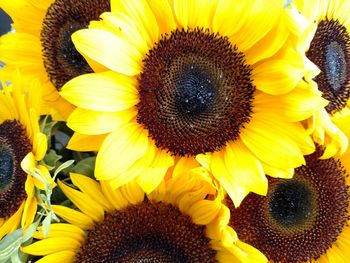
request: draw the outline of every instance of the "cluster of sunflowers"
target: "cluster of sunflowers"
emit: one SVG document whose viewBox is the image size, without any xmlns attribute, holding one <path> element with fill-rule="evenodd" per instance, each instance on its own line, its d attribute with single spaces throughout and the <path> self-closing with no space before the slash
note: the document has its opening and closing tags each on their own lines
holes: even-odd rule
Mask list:
<svg viewBox="0 0 350 263">
<path fill-rule="evenodd" d="M 33 0 L 1 0 L 0 5 L 13 19 L 13 32 L 0 37 L 0 59 L 6 66 L 0 70 L 1 89 L 0 94 L 0 262 L 117 262 L 194 263 L 225 262 L 350 262 L 350 200 L 349 196 L 350 152 L 348 141 L 350 134 L 350 0 Z"/>
</svg>

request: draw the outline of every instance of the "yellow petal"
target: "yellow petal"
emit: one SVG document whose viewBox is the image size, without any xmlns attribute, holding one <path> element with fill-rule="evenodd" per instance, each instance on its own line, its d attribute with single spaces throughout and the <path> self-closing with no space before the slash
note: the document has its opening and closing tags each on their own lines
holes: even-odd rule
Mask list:
<svg viewBox="0 0 350 263">
<path fill-rule="evenodd" d="M 212 155 L 211 153 L 207 153 L 205 154 L 200 154 L 196 156 L 196 160 L 205 168 L 208 170 L 210 170 L 210 167 L 212 159 Z"/>
<path fill-rule="evenodd" d="M 58 182 L 59 186 L 63 192 L 68 198 L 70 200 L 84 213 L 87 215 L 96 222 L 102 221 L 104 217 L 104 208 L 89 196 L 88 195 L 76 190 L 69 187 L 59 181 Z"/>
<path fill-rule="evenodd" d="M 99 63 L 87 56 L 83 54 L 82 55 L 93 71 L 94 72 L 98 73 L 100 72 L 104 72 L 109 70 L 108 68 Z M 90 21 L 90 23 L 96 22 L 98 21 Z"/>
<path fill-rule="evenodd" d="M 209 28 L 212 22 L 213 15 L 214 11 L 214 5 L 216 1 L 189 0 L 174 0 L 173 3 L 174 14 L 180 26 L 186 29 L 189 28 L 201 27 L 199 28 Z"/>
<path fill-rule="evenodd" d="M 206 234 L 207 232 L 207 237 L 212 239 L 216 239 L 220 240 L 222 238 L 223 234 L 223 229 L 227 228 L 229 223 L 230 217 L 230 209 L 226 206 L 222 205 L 218 215 L 215 221 L 214 220 L 211 224 L 207 225 L 207 229 Z M 236 242 L 238 238 L 236 233 L 232 229 L 232 234 L 229 238 L 232 243 Z"/>
<path fill-rule="evenodd" d="M 90 217 L 80 212 L 70 208 L 58 205 L 52 205 L 53 209 L 55 213 L 56 214 L 61 217 L 68 222 L 81 228 L 85 230 L 90 229 L 94 226 L 94 223 Z"/>
<path fill-rule="evenodd" d="M 331 19 L 338 20 L 340 23 L 347 26 L 349 22 L 348 10 L 350 9 L 350 3 L 347 1 L 342 1 L 330 0 L 328 3 L 328 10 L 327 14 L 330 20 Z"/>
<path fill-rule="evenodd" d="M 141 33 L 142 33 L 142 37 L 146 40 L 150 48 L 152 48 L 155 42 L 158 42 L 160 35 L 157 21 L 148 3 L 150 1 L 142 0 L 133 1 L 127 0 L 119 0 L 121 6 L 122 5 L 126 12 L 130 17 L 134 24 L 134 27 L 138 28 Z M 139 43 L 130 43 L 136 46 Z"/>
<path fill-rule="evenodd" d="M 34 235 L 34 238 L 39 239 L 41 239 L 53 237 L 69 237 L 77 240 L 81 242 L 83 242 L 86 236 L 85 232 L 80 228 L 77 226 L 71 224 L 65 223 L 54 223 L 50 225 L 50 230 L 48 234 L 48 236 L 44 236 L 44 233 L 42 232 L 43 228 L 42 227 L 38 227 L 37 231 Z"/>
<path fill-rule="evenodd" d="M 292 168 L 284 168 L 286 169 L 270 166 L 264 163 L 262 163 L 265 174 L 275 178 L 280 178 L 289 179 L 293 177 L 294 173 L 294 169 Z"/>
<path fill-rule="evenodd" d="M 237 240 L 236 245 L 241 251 L 240 255 L 243 256 L 239 259 L 243 261 L 242 262 L 246 263 L 253 262 L 260 263 L 264 263 L 268 262 L 266 256 L 262 254 L 259 250 L 250 245 L 239 240 Z"/>
<path fill-rule="evenodd" d="M 288 30 L 286 30 L 286 25 L 282 19 L 281 22 L 274 26 L 270 32 L 268 33 L 259 41 L 251 48 L 245 52 L 245 57 L 248 65 L 252 65 L 256 63 L 272 56 L 283 46 L 287 39 L 289 34 Z"/>
<path fill-rule="evenodd" d="M 249 191 L 254 192 L 261 195 L 266 195 L 268 186 L 267 178 L 266 177 L 261 163 L 246 147 L 241 140 L 237 140 L 233 143 L 228 143 L 225 150 L 224 158 L 227 170 L 231 173 L 234 178 Z"/>
<path fill-rule="evenodd" d="M 174 163 L 174 159 L 169 153 L 164 150 L 161 150 L 157 149 L 157 151 L 155 155 L 155 158 L 149 167 L 142 171 L 142 173 L 137 177 L 137 181 L 146 194 L 148 194 L 154 190 L 160 183 L 163 179 L 169 167 L 173 165 Z"/>
<path fill-rule="evenodd" d="M 221 200 L 219 200 L 220 205 L 219 207 L 215 204 L 207 203 L 207 205 L 203 204 L 203 208 L 208 208 L 200 210 L 203 213 L 198 213 L 197 209 L 199 207 L 195 205 L 202 201 L 207 197 L 208 193 L 207 189 L 203 189 L 203 188 L 196 190 L 188 188 L 183 189 L 183 193 L 178 196 L 175 200 L 175 202 L 171 202 L 176 204 L 180 211 L 193 217 L 191 218 L 196 217 L 198 221 L 202 222 L 202 224 L 206 224 L 202 219 L 206 218 L 207 220 L 212 215 L 216 207 L 219 209 L 221 205 Z M 213 217 L 207 221 L 210 222 L 213 218 Z M 161 201 L 163 199 L 157 199 Z M 210 202 L 214 202 L 211 199 Z M 196 186 L 196 184 L 193 185 Z M 217 211 L 214 212 L 217 213 Z"/>
<path fill-rule="evenodd" d="M 348 118 L 344 115 L 346 122 L 346 126 L 341 125 L 339 128 L 334 124 L 338 124 L 336 118 L 331 119 L 325 109 L 315 112 L 313 118 L 310 120 L 312 128 L 311 129 L 313 132 L 312 136 L 316 143 L 325 146 L 325 151 L 321 158 L 322 159 L 326 159 L 331 157 L 338 153 L 338 151 L 341 156 L 345 152 L 348 147 L 348 140 L 347 136 L 343 132 L 347 132 L 343 128 L 349 126 L 347 122 Z M 335 123 L 332 122 L 333 119 Z"/>
<path fill-rule="evenodd" d="M 29 254 L 41 256 L 50 254 L 62 251 L 77 251 L 78 249 L 81 245 L 79 241 L 69 237 L 51 237 L 53 238 L 48 238 L 34 243 L 28 246 L 24 247 L 21 248 L 22 252 Z"/>
<path fill-rule="evenodd" d="M 302 134 L 298 126 L 288 125 L 284 124 L 290 129 L 284 130 L 280 128 L 281 123 L 272 120 L 259 118 L 259 116 L 255 116 L 242 132 L 241 130 L 240 136 L 243 142 L 251 152 L 252 152 L 261 160 L 269 165 L 281 168 L 293 168 L 305 164 L 305 162 L 302 151 L 291 137 L 294 136 L 294 129 L 299 138 L 307 138 L 307 134 L 302 135 Z M 309 140 L 306 144 L 310 143 L 310 137 Z"/>
<path fill-rule="evenodd" d="M 123 173 L 119 179 L 115 179 L 109 180 L 110 185 L 115 189 L 116 188 L 120 186 L 120 180 L 123 180 L 124 177 L 127 181 L 130 181 L 138 176 L 142 176 L 144 171 L 150 167 L 150 166 L 153 161 L 155 157 L 156 150 L 156 146 L 152 140 L 149 140 L 148 143 L 147 150 L 144 155 L 135 162 L 128 170 Z"/>
<path fill-rule="evenodd" d="M 291 139 L 295 142 L 303 154 L 303 155 L 307 155 L 313 153 L 315 150 L 315 146 L 314 142 L 308 132 L 300 122 L 291 123 L 285 122 L 279 122 L 277 118 L 272 118 L 272 120 L 276 119 L 276 122 L 274 122 L 274 125 L 277 124 L 276 131 L 280 133 L 284 133 L 288 130 L 290 132 L 286 133 L 289 137 Z M 268 117 L 271 121 L 270 117 L 272 116 Z"/>
<path fill-rule="evenodd" d="M 24 202 L 23 202 L 17 211 L 1 225 L 0 230 L 0 240 L 7 234 L 15 230 L 19 227 L 21 219 L 22 212 L 24 207 Z"/>
<path fill-rule="evenodd" d="M 96 111 L 109 112 L 121 111 L 135 106 L 138 102 L 138 97 L 136 87 L 136 83 L 134 79 L 111 71 L 108 72 L 87 74 L 79 76 L 71 80 L 64 85 L 60 94 L 68 101 L 77 106 L 82 108 Z"/>
<path fill-rule="evenodd" d="M 332 117 L 332 122 L 338 127 L 349 137 L 350 137 L 350 126 L 348 125 L 348 121 L 350 116 L 350 112 L 349 108 L 345 108 L 339 113 L 341 114 L 336 114 L 336 115 Z"/>
<path fill-rule="evenodd" d="M 16 32 L 28 32 L 35 36 L 39 36 L 42 26 L 42 21 L 45 15 L 48 8 L 52 2 L 48 4 L 48 0 L 44 0 L 39 4 L 33 3 L 23 0 L 10 1 L 6 0 L 1 0 L 1 8 L 5 10 L 9 14 L 13 20 L 15 22 L 13 26 L 15 27 Z"/>
<path fill-rule="evenodd" d="M 103 208 L 109 211 L 110 211 L 114 208 L 113 207 L 108 201 L 102 193 L 100 184 L 94 180 L 86 176 L 74 173 L 70 173 L 71 181 L 72 179 L 73 184 L 79 188 L 82 192 L 91 197 L 93 197 L 94 201 L 98 202 Z"/>
<path fill-rule="evenodd" d="M 40 43 L 36 37 L 30 34 L 17 32 L 14 34 L 7 34 L 1 37 L 0 43 L 0 47 L 1 61 L 7 64 L 18 67 L 23 68 L 38 68 L 42 67 L 41 62 L 41 47 Z M 21 59 L 17 59 L 20 57 Z"/>
<path fill-rule="evenodd" d="M 34 135 L 36 136 L 36 142 L 34 145 L 35 156 L 35 160 L 39 161 L 43 159 L 47 151 L 47 147 L 48 147 L 46 135 L 42 133 L 38 133 Z"/>
<path fill-rule="evenodd" d="M 141 68 L 142 56 L 133 44 L 118 36 L 110 32 L 97 29 L 82 29 L 72 34 L 72 39 L 77 50 L 90 58 L 112 70 L 130 76 L 136 75 L 140 73 L 142 69 Z"/>
<path fill-rule="evenodd" d="M 232 200 L 236 207 L 238 207 L 244 198 L 249 192 L 249 188 L 248 190 L 244 185 L 240 185 L 239 183 L 229 171 L 228 171 L 224 162 L 224 156 L 222 152 L 217 152 L 212 155 L 211 167 L 210 167 L 214 177 L 217 179 L 228 194 Z"/>
<path fill-rule="evenodd" d="M 121 0 L 112 0 L 110 1 L 111 7 L 111 12 L 116 12 L 122 10 L 123 10 L 121 4 Z"/>
<path fill-rule="evenodd" d="M 322 16 L 322 12 L 323 14 L 325 13 L 327 9 L 326 5 L 328 4 L 328 1 L 321 1 L 317 0 L 318 1 L 313 1 L 312 4 L 309 4 L 309 2 L 304 0 L 294 0 L 293 2 L 296 6 L 299 11 L 300 12 L 308 19 L 311 21 L 318 21 L 318 16 Z M 324 6 L 322 6 L 322 3 L 324 2 Z"/>
<path fill-rule="evenodd" d="M 32 223 L 33 223 L 37 210 L 37 199 L 34 197 L 30 198 L 27 198 L 23 212 L 21 223 L 22 227 L 25 229 Z"/>
<path fill-rule="evenodd" d="M 135 181 L 132 181 L 128 183 L 120 188 L 120 192 L 123 196 L 129 203 L 134 205 L 139 203 L 143 201 L 145 196 L 145 194 L 144 192 L 138 185 Z"/>
<path fill-rule="evenodd" d="M 260 112 L 255 114 L 254 114 L 252 123 L 248 128 L 248 130 L 259 129 L 262 134 L 263 132 L 262 127 L 265 126 L 265 129 L 269 129 L 266 127 L 270 127 L 270 131 L 266 130 L 266 134 L 275 133 L 276 141 L 280 140 L 278 136 L 288 136 L 289 140 L 284 142 L 288 143 L 288 141 L 292 144 L 296 144 L 303 154 L 304 155 L 310 154 L 315 151 L 315 146 L 313 141 L 308 130 L 304 128 L 302 124 L 298 122 L 287 122 L 275 113 L 267 113 Z M 245 130 L 242 130 L 242 133 L 245 133 Z M 272 135 L 266 135 L 271 137 Z"/>
<path fill-rule="evenodd" d="M 42 258 L 36 261 L 38 263 L 58 263 L 56 262 L 72 263 L 75 261 L 75 257 L 76 253 L 75 251 L 62 251 L 54 253 L 53 253 Z"/>
<path fill-rule="evenodd" d="M 249 6 L 248 13 L 249 14 L 239 31 L 238 31 L 229 38 L 233 43 L 237 45 L 239 50 L 243 52 L 250 48 L 267 34 L 277 22 L 283 7 L 282 3 L 274 1 L 266 1 L 257 0 L 253 1 L 245 1 L 244 3 Z M 240 19 L 239 15 L 236 19 Z M 249 34 L 246 33 L 249 32 Z"/>
<path fill-rule="evenodd" d="M 220 210 L 222 204 L 219 202 L 207 200 L 202 200 L 198 202 L 194 203 L 190 209 L 191 217 L 194 223 L 198 225 L 206 225 L 216 218 Z"/>
<path fill-rule="evenodd" d="M 175 177 L 179 176 L 184 173 L 186 173 L 190 170 L 199 166 L 198 161 L 195 159 L 191 157 L 190 158 L 184 157 L 182 158 L 180 158 L 180 160 L 176 162 L 173 173 L 173 177 Z"/>
<path fill-rule="evenodd" d="M 305 40 L 306 44 L 305 47 L 309 46 L 311 41 L 310 36 L 308 36 L 309 32 L 306 32 L 313 26 L 312 24 L 317 20 L 316 17 L 310 18 L 312 17 L 305 17 L 305 14 L 301 14 L 297 7 L 294 5 L 297 5 L 298 0 L 295 1 L 295 2 L 284 9 L 283 16 L 283 22 L 285 22 L 291 34 L 299 38 L 299 42 L 304 42 Z M 318 1 L 313 1 L 313 3 L 309 5 L 314 11 L 318 12 L 317 7 L 318 3 L 316 2 L 322 2 L 317 0 Z M 306 48 L 302 48 L 303 52 L 307 49 Z"/>
<path fill-rule="evenodd" d="M 3 87 L 3 92 L 0 93 L 0 101 L 2 108 L 2 109 L 0 112 L 0 121 L 2 122 L 6 120 L 9 120 L 18 119 L 18 114 L 10 92 L 9 89 L 11 88 L 9 88 L 4 89 Z M 3 70 L 0 70 L 0 72 L 1 74 Z M 5 87 L 5 85 L 2 86 Z"/>
<path fill-rule="evenodd" d="M 123 173 L 127 171 L 132 165 L 146 153 L 148 145 L 148 135 L 146 130 L 142 127 L 135 123 L 130 123 L 121 127 L 116 131 L 108 135 L 104 141 L 97 156 L 96 162 L 95 175 L 98 180 L 108 180 L 113 179 L 120 180 L 120 186 L 133 178 L 123 178 Z"/>
<path fill-rule="evenodd" d="M 36 164 L 34 156 L 32 152 L 31 152 L 27 154 L 21 162 L 21 168 L 25 171 L 32 170 L 34 169 Z"/>
<path fill-rule="evenodd" d="M 248 18 L 250 5 L 254 2 L 250 0 L 244 1 L 236 1 L 233 5 L 231 0 L 219 0 L 217 5 L 216 12 L 214 15 L 212 24 L 213 32 L 217 32 L 224 36 L 230 36 L 237 32 L 242 26 L 246 21 L 247 16 Z"/>
<path fill-rule="evenodd" d="M 143 27 L 140 28 L 135 26 L 135 21 L 130 17 L 128 13 L 124 12 L 115 12 L 111 13 L 107 12 L 100 16 L 104 23 L 103 27 L 109 30 L 115 34 L 127 39 L 130 43 L 134 43 L 135 46 L 141 54 L 146 54 L 153 45 L 153 42 L 150 47 L 147 42 L 147 38 L 144 38 L 144 34 L 145 32 Z M 96 24 L 94 27 L 96 28 Z M 101 21 L 98 22 L 101 23 Z M 90 26 L 91 29 L 91 23 Z"/>
<path fill-rule="evenodd" d="M 281 58 L 271 59 L 264 62 L 253 68 L 252 77 L 257 89 L 269 94 L 274 95 L 284 94 L 290 91 L 295 88 L 297 84 L 302 78 L 304 73 L 304 69 L 301 57 L 298 53 L 294 52 L 290 52 L 291 54 L 282 59 Z"/>
<path fill-rule="evenodd" d="M 157 20 L 160 32 L 160 34 L 168 33 L 176 29 L 175 19 L 173 14 L 172 9 L 168 1 L 158 0 L 154 0 L 152 1 L 148 1 L 148 3 L 154 15 Z"/>
<path fill-rule="evenodd" d="M 75 107 L 72 104 L 67 101 L 56 92 L 53 93 L 60 97 L 59 98 L 50 102 L 48 98 L 46 102 L 45 100 L 43 103 L 47 109 L 48 108 L 49 109 L 49 113 L 52 116 L 53 120 L 61 121 L 65 121 L 68 117 Z M 42 114 L 48 114 L 46 108 L 46 112 L 44 111 L 45 109 L 41 111 L 44 113 Z"/>
<path fill-rule="evenodd" d="M 27 174 L 27 178 L 25 184 L 25 189 L 27 196 L 28 200 L 29 199 L 33 198 L 35 193 L 34 178 L 32 176 L 28 175 Z"/>
<path fill-rule="evenodd" d="M 312 91 L 309 87 L 305 88 L 301 87 L 297 87 L 293 91 L 283 95 L 277 96 L 272 96 L 262 92 L 256 92 L 255 96 L 254 107 L 255 112 L 259 113 L 270 112 L 275 114 L 283 120 L 287 120 L 292 122 L 304 120 L 310 117 L 317 111 L 321 111 L 328 103 L 325 99 L 322 98 L 320 93 Z"/>
<path fill-rule="evenodd" d="M 100 135 L 86 135 L 75 132 L 68 143 L 67 148 L 72 150 L 85 152 L 83 151 L 98 151 L 102 143 L 106 137 L 107 135 L 104 134 Z"/>
<path fill-rule="evenodd" d="M 134 108 L 119 112 L 100 112 L 82 109 L 83 108 L 76 108 L 72 113 L 67 120 L 67 125 L 73 130 L 79 133 L 87 135 L 98 135 L 107 133 L 111 132 L 115 130 L 119 127 L 127 123 L 138 114 Z"/>
<path fill-rule="evenodd" d="M 331 249 L 328 249 L 326 253 L 327 257 L 327 262 L 332 263 L 346 263 L 348 262 L 348 258 L 345 258 L 343 254 L 344 252 L 339 249 L 338 247 L 333 245 Z"/>
<path fill-rule="evenodd" d="M 126 198 L 122 193 L 120 189 L 121 188 L 116 189 L 112 188 L 109 182 L 107 181 L 101 181 L 100 184 L 101 184 L 101 188 L 104 194 L 117 211 L 125 208 L 126 207 L 130 204 L 128 200 Z M 140 189 L 141 188 L 137 185 L 136 189 Z M 131 194 L 137 193 L 139 191 L 136 191 Z M 131 198 L 133 199 L 131 200 L 137 200 L 135 199 Z M 135 190 L 135 189 L 136 188 L 132 189 Z"/>
</svg>

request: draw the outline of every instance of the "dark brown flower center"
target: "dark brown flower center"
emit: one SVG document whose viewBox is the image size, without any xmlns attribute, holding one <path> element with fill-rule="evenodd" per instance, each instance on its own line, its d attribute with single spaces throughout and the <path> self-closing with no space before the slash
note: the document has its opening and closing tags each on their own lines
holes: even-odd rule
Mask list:
<svg viewBox="0 0 350 263">
<path fill-rule="evenodd" d="M 289 228 L 296 226 L 300 226 L 306 224 L 309 219 L 311 218 L 315 208 L 313 202 L 312 190 L 303 182 L 296 180 L 290 180 L 276 185 L 274 189 L 271 190 L 270 200 L 267 208 L 271 217 L 280 227 Z"/>
<path fill-rule="evenodd" d="M 320 68 L 321 72 L 315 79 L 319 88 L 323 93 L 324 98 L 330 101 L 326 108 L 329 114 L 333 114 L 340 111 L 345 107 L 347 102 L 350 97 L 350 71 L 349 67 L 350 63 L 350 36 L 345 26 L 341 25 L 338 20 L 330 20 L 326 19 L 319 22 L 317 30 L 311 43 L 310 48 L 306 54 L 308 58 Z"/>
<path fill-rule="evenodd" d="M 14 163 L 14 158 L 13 153 L 9 147 L 4 143 L 3 142 L 0 146 L 0 191 L 4 191 L 8 185 L 9 185 L 13 175 Z"/>
<path fill-rule="evenodd" d="M 334 245 L 343 229 L 347 227 L 349 199 L 348 188 L 345 180 L 346 174 L 340 162 L 334 159 L 320 160 L 321 150 L 306 157 L 306 165 L 296 169 L 294 179 L 281 179 L 269 178 L 269 191 L 266 197 L 250 193 L 239 208 L 234 208 L 231 200 L 226 200 L 232 213 L 230 224 L 237 232 L 240 239 L 254 246 L 264 253 L 272 262 L 304 262 L 318 259 L 323 254 Z"/>
<path fill-rule="evenodd" d="M 41 34 L 41 39 L 43 50 L 44 65 L 51 81 L 58 91 L 68 81 L 75 77 L 83 74 L 92 72 L 92 70 L 84 58 L 75 48 L 70 35 L 79 29 L 86 28 L 91 20 L 98 20 L 100 15 L 104 12 L 110 11 L 110 1 L 106 0 L 56 0 L 48 9 L 44 19 Z"/>
<path fill-rule="evenodd" d="M 208 239 L 205 234 L 205 227 L 194 224 L 189 216 L 182 214 L 179 209 L 170 204 L 156 203 L 146 201 L 140 204 L 129 206 L 124 210 L 116 212 L 112 214 L 106 213 L 104 221 L 95 225 L 95 228 L 89 232 L 87 237 L 76 256 L 76 262 L 108 262 L 169 263 L 189 263 L 216 262 L 216 253 L 211 247 Z"/>
<path fill-rule="evenodd" d="M 228 39 L 217 34 L 211 34 L 207 31 L 200 29 L 192 30 L 177 30 L 163 37 L 147 55 L 143 62 L 143 70 L 139 79 L 139 89 L 140 101 L 138 105 L 138 122 L 148 130 L 151 137 L 159 148 L 167 150 L 173 155 L 184 156 L 193 156 L 201 153 L 218 151 L 229 141 L 237 138 L 243 125 L 249 121 L 251 116 L 253 95 L 255 89 L 251 80 L 251 69 L 245 62 L 244 55 L 231 45 Z"/>
<path fill-rule="evenodd" d="M 8 218 L 16 212 L 21 204 L 26 199 L 25 184 L 27 176 L 25 172 L 21 168 L 20 164 L 23 159 L 32 149 L 30 142 L 27 137 L 24 129 L 22 125 L 15 121 L 4 121 L 0 126 L 0 218 Z"/>
</svg>

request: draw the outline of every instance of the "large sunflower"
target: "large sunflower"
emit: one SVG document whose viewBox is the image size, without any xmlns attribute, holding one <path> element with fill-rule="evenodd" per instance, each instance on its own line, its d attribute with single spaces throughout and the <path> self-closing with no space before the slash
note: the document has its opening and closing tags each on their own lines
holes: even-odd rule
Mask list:
<svg viewBox="0 0 350 263">
<path fill-rule="evenodd" d="M 259 196 L 254 194 L 249 194 L 239 208 L 235 209 L 229 199 L 226 204 L 231 208 L 230 225 L 236 230 L 239 238 L 255 247 L 265 254 L 271 262 L 287 262 L 291 263 L 308 262 L 320 262 L 324 263 L 331 262 L 344 263 L 349 262 L 350 252 L 350 205 L 349 200 L 350 174 L 349 149 L 341 158 L 335 157 L 327 159 L 319 159 L 324 150 L 319 146 L 315 153 L 306 157 L 306 165 L 296 169 L 293 179 L 283 179 L 269 178 L 269 191 L 266 197 Z M 339 121 L 348 126 L 349 116 Z M 350 129 L 346 128 L 349 136 Z"/>
<path fill-rule="evenodd" d="M 227 226 L 229 219 L 229 213 L 228 208 L 222 205 L 222 197 L 206 174 L 200 169 L 196 169 L 187 173 L 162 181 L 159 187 L 147 195 L 142 190 L 134 180 L 117 189 L 112 189 L 108 182 L 99 183 L 85 176 L 77 174 L 71 174 L 71 180 L 80 191 L 59 182 L 60 187 L 65 194 L 80 211 L 63 206 L 53 206 L 55 213 L 63 218 L 67 223 L 52 224 L 49 236 L 45 239 L 40 229 L 34 237 L 42 240 L 22 248 L 23 252 L 44 257 L 36 262 L 185 262 L 252 262 L 265 262 L 266 258 L 259 252 L 250 246 L 236 239 L 236 235 L 231 228 Z"/>
<path fill-rule="evenodd" d="M 46 152 L 47 146 L 46 136 L 40 132 L 37 113 L 40 108 L 41 102 L 40 93 L 36 92 L 38 83 L 26 84 L 27 89 L 20 83 L 21 79 L 18 77 L 15 82 L 9 88 L 3 82 L 3 88 L 0 92 L 0 238 L 18 228 L 20 224 L 24 228 L 28 227 L 32 222 L 36 213 L 37 205 L 37 201 L 34 195 L 34 185 L 42 186 L 37 179 L 33 178 L 24 171 L 36 168 L 41 170 L 44 176 L 48 176 L 47 169 L 35 163 L 43 158 Z M 28 93 L 21 93 L 24 89 Z"/>
<path fill-rule="evenodd" d="M 247 193 L 251 191 L 266 195 L 267 187 L 266 173 L 279 177 L 291 177 L 294 167 L 304 164 L 303 154 L 311 153 L 315 146 L 298 121 L 310 117 L 314 111 L 324 107 L 326 103 L 317 92 L 305 86 L 295 89 L 296 84 L 302 79 L 305 69 L 303 56 L 297 53 L 291 45 L 284 45 L 290 34 L 289 28 L 295 21 L 283 7 L 284 1 L 234 1 L 230 0 L 200 1 L 148 1 L 137 1 L 112 1 L 111 12 L 103 13 L 101 21 L 92 22 L 89 29 L 80 30 L 72 35 L 73 42 L 81 53 L 110 69 L 105 72 L 82 75 L 70 81 L 62 88 L 61 95 L 77 107 L 67 120 L 70 127 L 77 132 L 70 146 L 86 141 L 86 135 L 100 135 L 104 139 L 98 154 L 96 164 L 96 177 L 100 180 L 110 180 L 115 188 L 136 178 L 139 184 L 146 192 L 150 192 L 159 184 L 168 168 L 178 160 L 184 159 L 190 163 L 196 161 L 208 167 L 238 205 Z M 88 149 L 88 145 L 77 147 Z M 110 168 L 111 163 L 117 164 Z"/>
<path fill-rule="evenodd" d="M 348 141 L 346 137 L 342 132 L 332 121 L 334 117 L 344 112 L 349 110 L 350 99 L 350 21 L 348 18 L 348 11 L 350 8 L 350 1 L 346 0 L 334 1 L 313 0 L 309 1 L 299 0 L 294 1 L 302 15 L 304 15 L 310 23 L 309 27 L 305 32 L 303 39 L 299 44 L 300 52 L 306 53 L 307 58 L 317 65 L 320 71 L 318 75 L 305 76 L 306 81 L 315 86 L 323 93 L 323 97 L 330 102 L 323 111 L 318 111 L 309 121 L 311 130 L 315 141 L 326 146 L 326 150 L 323 159 L 334 155 L 339 149 L 341 154 L 346 150 Z"/>
<path fill-rule="evenodd" d="M 99 15 L 106 11 L 110 10 L 110 0 L 44 0 L 40 1 L 20 0 L 3 0 L 0 4 L 0 8 L 4 9 L 11 17 L 14 22 L 13 27 L 16 33 L 10 33 L 0 38 L 0 61 L 5 62 L 6 67 L 0 71 L 0 77 L 4 80 L 12 80 L 14 71 L 18 68 L 23 72 L 23 76 L 29 79 L 34 78 L 39 78 L 41 86 L 37 87 L 43 89 L 43 97 L 48 106 L 44 108 L 44 113 L 50 112 L 57 118 L 66 118 L 74 107 L 60 97 L 58 92 L 64 83 L 76 76 L 92 71 L 91 67 L 96 68 L 93 64 L 89 65 L 83 57 L 76 51 L 70 37 L 75 30 L 87 27 L 90 20 L 98 19 Z M 53 113 L 50 109 L 54 109 Z"/>
</svg>

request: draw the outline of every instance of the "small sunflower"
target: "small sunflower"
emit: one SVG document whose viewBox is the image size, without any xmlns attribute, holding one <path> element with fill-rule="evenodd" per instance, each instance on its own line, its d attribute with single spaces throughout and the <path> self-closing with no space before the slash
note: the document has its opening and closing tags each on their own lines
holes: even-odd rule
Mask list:
<svg viewBox="0 0 350 263">
<path fill-rule="evenodd" d="M 110 71 L 83 75 L 71 80 L 62 88 L 61 95 L 77 107 L 69 117 L 68 124 L 77 133 L 70 144 L 88 150 L 88 145 L 80 146 L 76 141 L 87 142 L 87 135 L 99 135 L 104 138 L 96 160 L 96 176 L 98 180 L 109 180 L 116 188 L 136 178 L 140 186 L 147 192 L 151 192 L 159 184 L 168 168 L 178 160 L 185 159 L 190 163 L 197 162 L 208 167 L 238 205 L 247 193 L 251 191 L 261 194 L 267 193 L 267 181 L 264 171 L 274 176 L 291 177 L 294 167 L 304 164 L 303 154 L 311 153 L 315 146 L 298 121 L 310 117 L 314 111 L 325 106 L 325 102 L 318 93 L 306 88 L 295 89 L 296 84 L 304 76 L 304 58 L 289 45 L 285 45 L 290 33 L 287 26 L 295 22 L 283 9 L 283 1 L 234 1 L 230 0 L 200 1 L 148 1 L 116 1 L 111 4 L 112 12 L 106 12 L 101 17 L 102 21 L 93 21 L 89 28 L 78 31 L 71 36 L 79 52 L 105 66 Z M 111 169 L 110 163 L 117 163 Z"/>
<path fill-rule="evenodd" d="M 36 90 L 39 83 L 33 82 L 27 90 L 27 94 L 22 92 L 24 89 L 19 76 L 10 87 L 3 83 L 3 88 L 0 92 L 0 238 L 18 228 L 20 224 L 24 228 L 28 227 L 33 221 L 37 207 L 37 201 L 34 195 L 34 185 L 42 186 L 38 181 L 28 174 L 23 170 L 29 170 L 34 167 L 41 170 L 44 176 L 48 176 L 47 169 L 35 163 L 43 158 L 46 152 L 47 146 L 46 136 L 39 131 L 39 118 L 37 114 L 41 104 L 41 98 Z"/>
<path fill-rule="evenodd" d="M 23 252 L 44 257 L 39 262 L 149 262 L 235 262 L 253 260 L 257 262 L 266 262 L 266 258 L 254 248 L 237 240 L 232 228 L 227 226 L 229 219 L 229 209 L 222 205 L 222 195 L 217 195 L 218 191 L 203 170 L 195 169 L 185 174 L 170 178 L 161 182 L 160 186 L 147 195 L 134 180 L 117 189 L 113 189 L 107 182 L 98 182 L 85 176 L 77 174 L 71 174 L 71 179 L 73 183 L 80 191 L 59 182 L 60 187 L 65 194 L 80 211 L 63 206 L 53 206 L 55 213 L 63 218 L 67 223 L 52 224 L 48 237 L 44 238 L 43 234 L 40 230 L 33 236 L 39 239 L 44 239 L 22 248 Z"/>
<path fill-rule="evenodd" d="M 349 261 L 350 219 L 349 187 L 350 181 L 349 150 L 340 158 L 319 159 L 324 150 L 318 146 L 316 152 L 311 155 L 306 156 L 306 165 L 296 169 L 293 179 L 283 179 L 269 178 L 269 190 L 266 197 L 250 194 L 243 201 L 240 207 L 235 209 L 231 201 L 227 200 L 226 204 L 230 207 L 231 213 L 230 225 L 234 228 L 241 240 L 255 247 L 265 254 L 271 262 L 287 262 L 291 263 L 308 262 L 330 262 L 345 263 Z"/>
<path fill-rule="evenodd" d="M 106 11 L 110 11 L 110 1 L 106 0 L 44 0 L 40 1 L 20 0 L 3 0 L 0 5 L 11 17 L 14 22 L 13 26 L 15 33 L 7 34 L 0 39 L 0 61 L 5 62 L 6 67 L 0 71 L 0 77 L 4 80 L 12 80 L 14 71 L 18 68 L 23 72 L 23 76 L 29 79 L 34 78 L 39 78 L 43 92 L 43 98 L 48 105 L 43 109 L 44 113 L 49 112 L 51 108 L 55 109 L 54 116 L 58 118 L 66 118 L 73 109 L 71 105 L 59 96 L 58 92 L 65 82 L 79 75 L 94 71 L 86 61 L 75 49 L 70 37 L 73 32 L 79 29 L 87 27 L 90 20 L 98 19 L 99 15 Z"/>
<path fill-rule="evenodd" d="M 310 129 L 313 133 L 314 140 L 318 143 L 327 146 L 322 158 L 327 158 L 333 156 L 339 150 L 340 154 L 344 153 L 347 148 L 348 142 L 347 138 L 342 132 L 332 121 L 334 117 L 344 112 L 349 110 L 350 99 L 350 21 L 348 18 L 348 11 L 350 8 L 350 1 L 346 0 L 335 1 L 313 0 L 309 1 L 299 0 L 294 1 L 301 14 L 311 23 L 302 38 L 306 40 L 299 43 L 301 52 L 305 53 L 308 59 L 318 66 L 320 74 L 306 77 L 306 80 L 312 85 L 316 83 L 316 87 L 322 92 L 322 96 L 330 102 L 323 111 L 318 111 L 309 121 Z"/>
</svg>

